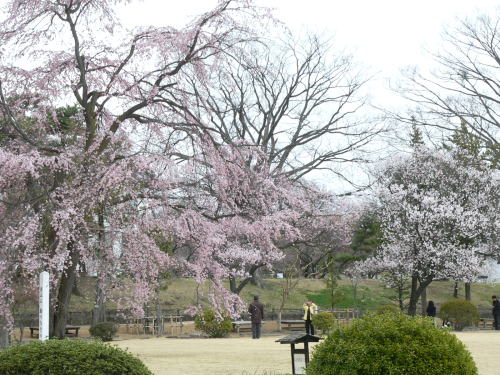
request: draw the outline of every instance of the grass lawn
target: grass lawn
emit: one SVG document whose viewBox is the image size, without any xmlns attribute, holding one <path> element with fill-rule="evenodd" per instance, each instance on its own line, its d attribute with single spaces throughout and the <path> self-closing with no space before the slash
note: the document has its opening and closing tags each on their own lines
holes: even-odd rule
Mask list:
<svg viewBox="0 0 500 375">
<path fill-rule="evenodd" d="M 380 280 L 372 279 L 360 280 L 355 296 L 349 279 L 341 279 L 338 284 L 339 297 L 335 304 L 336 308 L 354 307 L 365 309 L 373 309 L 380 305 L 395 304 L 393 290 L 386 288 Z M 174 279 L 168 283 L 167 289 L 161 291 L 161 304 L 163 309 L 170 309 L 182 311 L 187 307 L 195 305 L 198 301 L 203 305 L 208 306 L 206 287 L 200 287 L 198 297 L 196 282 L 192 279 Z M 301 279 L 296 289 L 292 291 L 285 306 L 286 309 L 300 309 L 305 301 L 312 300 L 322 309 L 330 308 L 330 302 L 324 281 L 313 279 Z M 245 287 L 240 295 L 247 302 L 252 301 L 254 295 L 259 295 L 268 313 L 273 309 L 278 309 L 281 298 L 280 292 L 282 280 L 276 279 L 264 279 L 262 288 L 252 285 Z M 81 296 L 72 295 L 69 311 L 90 313 L 93 309 L 95 296 L 95 278 L 88 277 L 79 280 L 78 290 Z M 500 283 L 473 283 L 472 288 L 472 303 L 480 307 L 484 315 L 488 315 L 491 308 L 491 295 L 500 295 Z M 428 300 L 433 300 L 439 309 L 441 303 L 454 299 L 453 294 L 454 281 L 435 281 L 428 288 L 427 294 Z M 19 313 L 37 313 L 37 301 L 32 301 L 18 307 Z M 123 295 L 129 292 L 128 281 L 123 279 L 123 289 L 112 291 L 116 295 Z M 460 282 L 458 298 L 464 298 L 464 285 Z M 115 304 L 108 302 L 107 309 L 116 309 Z"/>
<path fill-rule="evenodd" d="M 228 338 L 220 339 L 180 339 L 162 338 L 136 339 L 113 342 L 121 348 L 128 348 L 130 352 L 138 355 L 152 371 L 156 375 L 168 375 L 172 374 L 187 375 L 274 375 L 291 373 L 290 346 L 279 344 L 274 341 L 282 336 L 265 336 L 258 340 L 253 340 L 249 337 Z M 455 334 L 463 342 L 471 352 L 481 375 L 498 375 L 500 367 L 500 332 L 490 331 L 479 331 L 475 332 L 459 332 Z"/>
<path fill-rule="evenodd" d="M 348 279 L 341 279 L 339 283 L 340 298 L 335 306 L 340 308 L 347 307 L 373 308 L 382 305 L 395 303 L 391 298 L 393 291 L 385 288 L 381 280 L 371 279 L 362 280 L 357 287 L 356 299 L 354 295 L 352 285 Z M 174 279 L 169 284 L 166 290 L 161 291 L 162 304 L 164 308 L 181 309 L 194 305 L 197 301 L 195 280 L 190 279 Z M 316 302 L 320 308 L 329 308 L 329 301 L 323 280 L 307 279 L 301 279 L 297 287 L 291 294 L 286 304 L 285 308 L 300 308 L 305 301 L 310 299 Z M 253 285 L 249 285 L 242 290 L 241 297 L 245 300 L 251 302 L 253 295 L 258 295 L 267 308 L 278 307 L 280 299 L 280 279 L 263 279 L 263 289 Z M 85 278 L 80 281 L 79 289 L 83 296 L 72 296 L 70 311 L 91 311 L 94 302 L 95 282 L 94 278 Z M 473 283 L 472 288 L 472 302 L 484 309 L 489 309 L 491 305 L 491 295 L 500 293 L 500 284 L 490 283 Z M 428 288 L 427 296 L 429 300 L 433 300 L 439 305 L 443 302 L 453 299 L 453 281 L 435 281 Z M 201 293 L 200 298 L 201 303 L 206 302 L 206 288 L 200 288 Z M 459 298 L 465 298 L 463 283 L 459 283 Z M 113 304 L 109 303 L 107 308 L 116 308 Z"/>
</svg>

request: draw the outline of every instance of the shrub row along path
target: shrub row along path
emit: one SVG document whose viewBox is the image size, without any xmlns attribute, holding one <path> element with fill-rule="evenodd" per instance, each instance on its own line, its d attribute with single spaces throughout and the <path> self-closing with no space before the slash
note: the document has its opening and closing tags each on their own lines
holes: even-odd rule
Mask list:
<svg viewBox="0 0 500 375">
<path fill-rule="evenodd" d="M 179 374 L 202 375 L 210 374 L 217 375 L 267 375 L 291 373 L 290 345 L 276 344 L 275 340 L 283 336 L 266 336 L 258 340 L 253 340 L 249 337 L 245 337 L 218 339 L 180 339 L 164 338 L 134 339 L 115 342 L 117 346 L 128 349 L 139 356 L 155 375 Z M 482 331 L 478 332 L 460 332 L 455 334 L 465 344 L 472 354 L 479 370 L 479 375 L 498 375 L 500 370 L 500 331 Z"/>
</svg>

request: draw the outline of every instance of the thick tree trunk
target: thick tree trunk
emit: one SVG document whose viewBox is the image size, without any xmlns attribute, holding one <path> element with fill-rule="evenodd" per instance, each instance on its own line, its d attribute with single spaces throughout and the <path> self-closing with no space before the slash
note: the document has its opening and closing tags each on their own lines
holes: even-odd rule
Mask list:
<svg viewBox="0 0 500 375">
<path fill-rule="evenodd" d="M 465 298 L 467 301 L 471 301 L 471 284 L 470 282 L 466 282 L 465 285 Z"/>
<path fill-rule="evenodd" d="M 54 325 L 55 309 L 53 304 L 51 303 L 49 303 L 49 338 L 55 337 L 54 336 Z M 56 289 L 50 288 L 51 289 L 50 296 L 55 295 L 56 291 Z"/>
<path fill-rule="evenodd" d="M 251 280 L 253 276 L 258 269 L 264 265 L 254 265 L 250 268 L 249 272 L 250 276 L 242 280 L 238 285 L 237 280 L 234 276 L 229 276 L 230 291 L 238 295 L 241 291 Z"/>
<path fill-rule="evenodd" d="M 425 279 L 424 281 L 419 281 L 417 276 L 412 276 L 411 283 L 411 288 L 409 304 L 408 309 L 408 314 L 412 316 L 416 316 L 418 302 L 423 291 L 432 281 L 432 278 Z"/>
<path fill-rule="evenodd" d="M 263 288 L 263 282 L 261 274 L 259 271 L 260 271 L 260 269 L 256 269 L 251 276 L 251 281 L 250 279 L 251 284 L 256 286 L 260 288 Z"/>
<path fill-rule="evenodd" d="M 56 304 L 54 313 L 53 330 L 53 336 L 59 339 L 64 339 L 69 309 L 69 305 L 76 278 L 76 270 L 79 258 L 77 253 L 71 249 L 72 245 L 69 245 L 70 249 L 70 258 L 61 277 L 61 278 L 57 294 Z"/>
<path fill-rule="evenodd" d="M 281 308 L 278 312 L 277 321 L 277 328 L 278 332 L 281 332 L 282 328 L 281 324 L 282 316 L 282 312 Z"/>
<path fill-rule="evenodd" d="M 106 307 L 105 309 L 106 294 L 99 279 L 99 274 L 96 285 L 96 296 L 93 314 L 93 323 L 94 325 L 98 323 L 106 321 Z M 99 248 L 99 252 L 103 251 L 106 245 L 105 236 L 105 225 L 104 214 L 101 210 L 98 214 L 98 224 L 99 230 L 98 234 Z M 100 253 L 98 257 L 100 257 Z"/>
<path fill-rule="evenodd" d="M 422 316 L 426 316 L 427 300 L 427 292 L 426 294 L 427 288 L 424 288 L 422 292 L 420 300 L 421 300 L 421 314 Z"/>
<path fill-rule="evenodd" d="M 93 325 L 97 324 L 98 323 L 107 321 L 106 316 L 106 311 L 105 304 L 106 296 L 104 291 L 99 284 L 98 280 L 96 287 L 96 301 L 94 306 L 93 317 Z"/>
<path fill-rule="evenodd" d="M 231 276 L 229 278 L 229 282 L 230 290 L 231 292 L 237 294 L 237 282 L 235 277 Z"/>
<path fill-rule="evenodd" d="M 155 291 L 155 300 L 156 320 L 156 335 L 160 336 L 164 334 L 163 329 L 162 311 L 161 306 L 160 289 L 158 286 Z"/>
<path fill-rule="evenodd" d="M 414 316 L 416 315 L 417 304 L 419 295 L 417 294 L 418 286 L 418 280 L 416 276 L 412 276 L 411 283 L 411 287 L 410 298 L 408 308 L 408 314 Z"/>
<path fill-rule="evenodd" d="M 399 307 L 402 312 L 404 309 L 404 301 L 405 297 L 404 285 L 404 280 L 403 282 L 399 282 L 397 285 L 398 301 Z"/>
<path fill-rule="evenodd" d="M 20 314 L 18 322 L 19 334 L 19 341 L 21 344 L 24 338 L 25 319 L 24 321 L 24 319 Z"/>
<path fill-rule="evenodd" d="M 4 319 L 0 317 L 0 349 L 2 349 L 7 348 L 10 344 L 10 335 L 8 331 L 7 330 L 6 323 Z"/>
<path fill-rule="evenodd" d="M 454 298 L 458 298 L 458 282 L 455 282 L 454 285 L 453 296 Z"/>
</svg>

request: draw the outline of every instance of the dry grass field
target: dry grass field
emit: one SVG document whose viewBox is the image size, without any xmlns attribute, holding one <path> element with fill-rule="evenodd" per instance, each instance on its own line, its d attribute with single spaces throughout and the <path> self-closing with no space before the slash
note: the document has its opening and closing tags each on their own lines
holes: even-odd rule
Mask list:
<svg viewBox="0 0 500 375">
<path fill-rule="evenodd" d="M 122 348 L 128 348 L 130 352 L 137 354 L 156 375 L 274 375 L 291 373 L 290 349 L 289 345 L 284 345 L 274 342 L 281 336 L 265 336 L 259 340 L 253 340 L 248 337 L 239 337 L 220 339 L 184 339 L 162 338 L 134 339 L 119 341 L 113 343 Z M 490 331 L 479 331 L 475 332 L 460 332 L 455 334 L 463 342 L 471 352 L 478 367 L 480 375 L 500 375 L 500 332 Z"/>
</svg>

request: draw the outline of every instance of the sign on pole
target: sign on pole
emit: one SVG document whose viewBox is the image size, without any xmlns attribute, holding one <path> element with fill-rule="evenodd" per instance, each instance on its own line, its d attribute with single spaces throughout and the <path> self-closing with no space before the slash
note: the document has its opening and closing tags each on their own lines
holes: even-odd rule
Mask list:
<svg viewBox="0 0 500 375">
<path fill-rule="evenodd" d="M 49 273 L 45 271 L 40 273 L 39 288 L 39 339 L 43 341 L 49 339 Z"/>
</svg>

